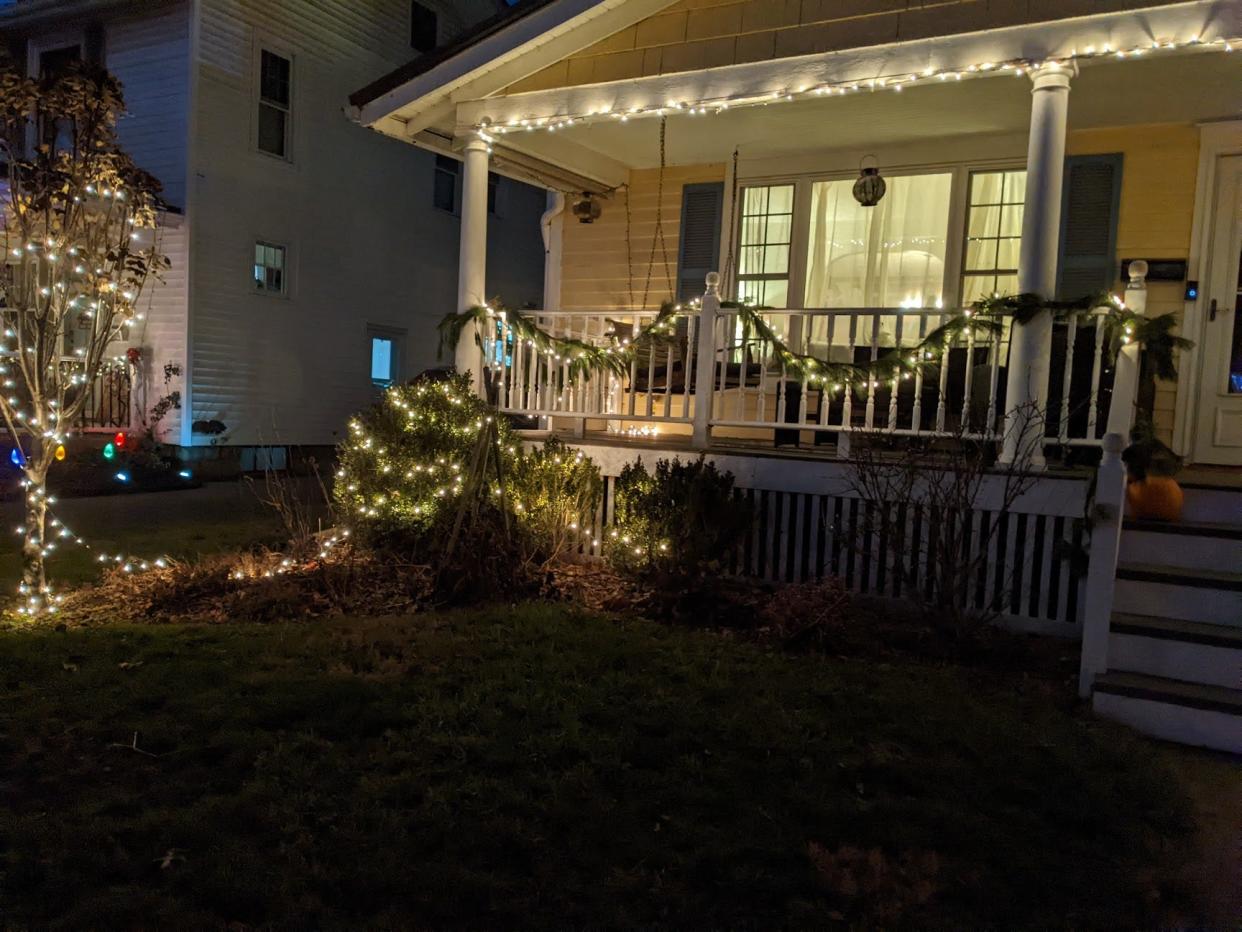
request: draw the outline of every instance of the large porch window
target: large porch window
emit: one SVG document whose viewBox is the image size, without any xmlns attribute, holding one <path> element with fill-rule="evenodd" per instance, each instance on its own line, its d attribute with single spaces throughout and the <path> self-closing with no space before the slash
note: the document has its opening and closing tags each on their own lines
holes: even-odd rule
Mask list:
<svg viewBox="0 0 1242 932">
<path fill-rule="evenodd" d="M 942 302 L 953 175 L 944 173 L 889 177 L 887 194 L 875 207 L 861 207 L 852 195 L 853 178 L 812 183 L 805 302 L 807 307 L 933 307 Z"/>
<path fill-rule="evenodd" d="M 854 178 L 824 179 L 807 178 L 741 187 L 738 204 L 736 293 L 739 299 L 773 308 L 913 308 L 962 307 L 992 293 L 1015 293 L 1027 173 L 1022 168 L 976 170 L 962 166 L 886 176 L 887 193 L 877 206 L 859 206 L 852 194 Z"/>
</svg>

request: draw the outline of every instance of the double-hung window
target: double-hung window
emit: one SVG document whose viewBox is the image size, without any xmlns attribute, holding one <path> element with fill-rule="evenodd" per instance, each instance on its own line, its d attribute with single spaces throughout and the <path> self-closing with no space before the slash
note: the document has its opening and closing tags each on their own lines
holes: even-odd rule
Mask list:
<svg viewBox="0 0 1242 932">
<path fill-rule="evenodd" d="M 457 211 L 459 177 L 462 165 L 455 159 L 448 156 L 437 154 L 434 158 L 433 193 L 433 206 L 438 209 L 453 213 Z"/>
<path fill-rule="evenodd" d="M 285 159 L 290 158 L 291 140 L 291 97 L 292 63 L 290 59 L 263 48 L 260 53 L 259 72 L 259 90 L 257 124 L 257 145 L 260 151 Z"/>
<path fill-rule="evenodd" d="M 963 307 L 992 294 L 1007 295 L 1017 293 L 1017 276 L 1026 184 L 1026 170 L 984 171 L 971 173 L 963 258 L 961 297 Z"/>
<path fill-rule="evenodd" d="M 789 295 L 790 260 L 793 230 L 794 184 L 779 184 L 744 188 L 741 208 L 737 277 L 739 298 L 750 303 L 777 308 L 787 307 Z"/>
<path fill-rule="evenodd" d="M 257 241 L 254 250 L 254 288 L 259 293 L 273 295 L 283 295 L 287 293 L 287 270 L 286 266 L 287 252 L 286 247 L 265 242 Z"/>
</svg>

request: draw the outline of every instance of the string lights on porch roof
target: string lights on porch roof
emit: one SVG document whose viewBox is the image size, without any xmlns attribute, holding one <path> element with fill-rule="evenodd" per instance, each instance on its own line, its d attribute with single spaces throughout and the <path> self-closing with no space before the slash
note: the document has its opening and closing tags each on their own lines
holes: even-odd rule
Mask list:
<svg viewBox="0 0 1242 932">
<path fill-rule="evenodd" d="M 490 144 L 499 136 L 517 132 L 555 131 L 574 126 L 682 114 L 693 116 L 722 113 L 733 109 L 833 96 L 845 96 L 863 92 L 891 91 L 898 93 L 911 86 L 1011 73 L 1020 77 L 1045 68 L 1055 70 L 1068 67 L 1077 62 L 1107 59 L 1127 60 L 1161 52 L 1186 48 L 1199 48 L 1231 52 L 1242 43 L 1242 37 L 1220 37 L 1209 39 L 1195 37 L 1184 41 L 1154 40 L 1147 44 L 1120 48 L 1110 43 L 1090 44 L 1066 54 L 1041 59 L 1021 58 L 977 62 L 964 68 L 939 68 L 929 66 L 922 70 L 859 80 L 821 83 L 754 94 L 725 95 L 693 101 L 675 100 L 656 105 L 621 108 L 607 103 L 582 112 L 510 119 L 500 122 L 489 116 L 484 117 L 474 126 L 478 136 Z"/>
</svg>

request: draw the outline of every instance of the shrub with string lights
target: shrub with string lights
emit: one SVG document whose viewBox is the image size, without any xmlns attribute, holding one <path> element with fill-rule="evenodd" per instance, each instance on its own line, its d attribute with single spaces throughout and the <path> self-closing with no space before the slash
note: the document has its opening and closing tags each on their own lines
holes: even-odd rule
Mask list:
<svg viewBox="0 0 1242 932">
<path fill-rule="evenodd" d="M 733 474 L 722 472 L 702 457 L 690 462 L 658 460 L 654 473 L 648 473 L 640 460 L 624 468 L 616 483 L 613 526 L 605 538 L 605 553 L 611 563 L 623 572 L 683 577 L 721 570 L 751 526 L 752 512 L 748 502 L 735 494 Z"/>
<path fill-rule="evenodd" d="M 493 457 L 491 475 L 483 477 L 486 494 L 499 497 L 498 479 L 511 472 L 518 453 L 517 442 L 504 419 L 497 420 L 493 410 L 472 392 L 468 375 L 454 375 L 440 382 L 426 379 L 389 388 L 377 404 L 349 421 L 349 438 L 338 449 L 339 464 L 334 493 L 343 521 L 371 543 L 410 542 L 443 531 L 455 517 L 468 483 L 478 478 L 480 438 L 495 432 L 487 456 Z"/>
</svg>

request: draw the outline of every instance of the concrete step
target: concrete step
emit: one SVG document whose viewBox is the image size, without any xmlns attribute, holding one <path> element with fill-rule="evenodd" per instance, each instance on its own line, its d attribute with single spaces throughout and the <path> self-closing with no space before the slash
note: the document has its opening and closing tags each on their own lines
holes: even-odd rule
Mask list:
<svg viewBox="0 0 1242 932">
<path fill-rule="evenodd" d="M 1237 627 L 1242 627 L 1242 573 L 1203 569 L 1193 570 L 1148 564 L 1122 563 L 1117 568 L 1113 610 L 1120 613 L 1151 616 Z"/>
<path fill-rule="evenodd" d="M 1184 504 L 1182 514 L 1182 521 L 1191 523 L 1202 522 L 1242 526 L 1242 487 L 1202 482 L 1183 482 Z"/>
<path fill-rule="evenodd" d="M 1168 741 L 1238 754 L 1242 752 L 1242 690 L 1197 684 L 1142 674 L 1110 671 L 1096 679 L 1092 701 L 1095 714 L 1123 723 L 1145 734 Z"/>
<path fill-rule="evenodd" d="M 1138 564 L 1189 569 L 1226 570 L 1242 567 L 1242 525 L 1234 525 L 1188 521 L 1168 522 L 1133 519 L 1125 519 L 1120 541 L 1119 562 L 1125 564 Z"/>
<path fill-rule="evenodd" d="M 1232 627 L 1141 615 L 1114 613 L 1110 626 L 1108 665 L 1110 670 L 1145 674 L 1162 678 L 1242 690 L 1242 627 Z"/>
</svg>

